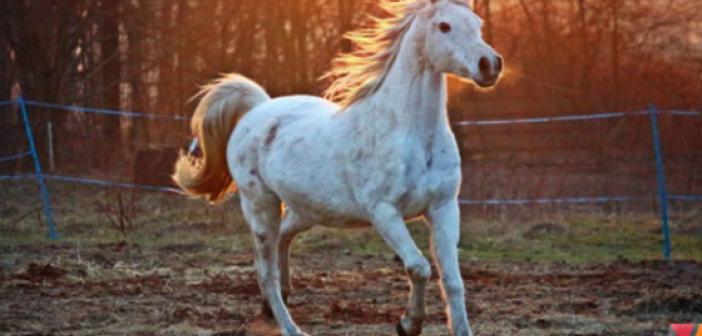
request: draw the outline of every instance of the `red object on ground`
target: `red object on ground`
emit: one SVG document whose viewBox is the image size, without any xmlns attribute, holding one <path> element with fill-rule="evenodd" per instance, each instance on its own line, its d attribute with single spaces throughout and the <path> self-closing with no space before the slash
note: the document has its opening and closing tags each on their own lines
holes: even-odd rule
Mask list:
<svg viewBox="0 0 702 336">
<path fill-rule="evenodd" d="M 671 336 L 702 336 L 702 328 L 700 328 L 700 325 L 688 324 L 671 324 Z"/>
</svg>

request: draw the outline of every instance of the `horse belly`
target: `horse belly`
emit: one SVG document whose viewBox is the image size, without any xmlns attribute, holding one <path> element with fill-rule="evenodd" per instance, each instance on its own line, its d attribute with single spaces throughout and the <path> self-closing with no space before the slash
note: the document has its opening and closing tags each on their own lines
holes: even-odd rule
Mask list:
<svg viewBox="0 0 702 336">
<path fill-rule="evenodd" d="M 324 187 L 316 188 L 312 185 L 290 181 L 282 181 L 277 183 L 272 189 L 281 199 L 285 203 L 304 211 L 317 214 L 321 217 L 335 217 L 349 215 L 351 211 L 349 201 L 343 192 L 334 188 Z"/>
</svg>

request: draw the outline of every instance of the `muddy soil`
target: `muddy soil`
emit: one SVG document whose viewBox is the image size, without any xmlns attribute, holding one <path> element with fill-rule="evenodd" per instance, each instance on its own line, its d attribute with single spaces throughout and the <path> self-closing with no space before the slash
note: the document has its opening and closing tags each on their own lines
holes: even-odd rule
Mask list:
<svg viewBox="0 0 702 336">
<path fill-rule="evenodd" d="M 0 335 L 277 335 L 275 329 L 260 315 L 261 305 L 251 254 L 212 248 L 203 244 L 171 245 L 158 248 L 149 248 L 126 243 L 106 244 L 85 247 L 67 244 L 0 246 Z M 470 316 L 476 335 L 666 335 L 668 323 L 702 321 L 702 264 L 694 262 L 630 262 L 623 260 L 605 264 L 516 263 L 472 261 L 462 265 L 462 273 L 466 283 Z M 295 289 L 289 304 L 293 316 L 305 331 L 314 335 L 395 335 L 394 326 L 402 313 L 409 287 L 401 267 L 391 256 L 364 257 L 342 250 L 293 253 L 293 273 Z M 428 316 L 423 335 L 448 335 L 438 287 L 433 281 L 428 290 Z"/>
</svg>

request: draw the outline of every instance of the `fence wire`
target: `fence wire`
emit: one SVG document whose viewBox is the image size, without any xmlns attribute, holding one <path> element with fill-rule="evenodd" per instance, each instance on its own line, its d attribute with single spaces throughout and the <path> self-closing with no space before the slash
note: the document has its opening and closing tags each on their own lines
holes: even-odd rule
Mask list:
<svg viewBox="0 0 702 336">
<path fill-rule="evenodd" d="M 592 154 L 577 155 L 575 163 L 560 161 L 549 162 L 532 148 L 505 147 L 488 159 L 477 157 L 472 144 L 463 145 L 468 151 L 465 167 L 468 177 L 459 200 L 461 205 L 474 207 L 497 206 L 516 206 L 563 205 L 645 204 L 656 198 L 655 181 L 656 169 L 652 155 L 653 151 L 649 143 L 629 144 L 625 141 L 617 143 L 611 138 L 602 142 L 604 159 L 598 159 L 583 165 Z M 11 163 L 24 162 L 33 155 L 30 151 L 0 157 L 0 175 L 0 181 L 43 180 L 108 188 L 135 190 L 183 196 L 182 192 L 170 184 L 166 169 L 141 167 L 138 156 L 139 148 L 157 147 L 153 152 L 146 152 L 143 156 L 147 158 L 160 153 L 158 148 L 167 148 L 172 154 L 192 143 L 188 136 L 178 136 L 176 141 L 155 137 L 142 141 L 130 137 L 126 147 L 115 152 L 100 147 L 108 145 L 102 136 L 100 127 L 106 120 L 84 124 L 80 122 L 69 123 L 57 148 L 43 146 L 39 151 L 42 161 L 46 161 L 46 151 L 55 151 L 65 158 L 52 173 L 27 173 L 33 165 L 19 164 L 10 170 L 1 168 Z M 483 127 L 491 132 L 504 126 L 517 125 L 558 125 L 581 122 L 594 122 L 597 127 L 585 130 L 591 135 L 606 129 L 601 123 L 610 120 L 631 120 L 636 124 L 633 131 L 622 128 L 621 124 L 610 124 L 616 136 L 626 140 L 633 136 L 644 137 L 641 127 L 648 123 L 646 116 L 652 116 L 652 111 L 634 111 L 545 117 L 484 120 L 468 120 L 456 122 L 453 126 L 474 130 Z M 118 123 L 146 121 L 169 132 L 173 127 L 158 122 L 174 121 L 186 128 L 190 117 L 103 109 L 26 100 L 24 104 L 36 115 L 35 110 L 59 110 L 78 115 L 87 114 L 115 117 Z M 702 189 L 698 193 L 693 187 L 701 183 L 697 176 L 702 165 L 702 156 L 695 158 L 693 153 L 679 152 L 679 143 L 663 151 L 673 153 L 668 170 L 676 171 L 683 167 L 689 170 L 687 180 L 673 176 L 668 183 L 678 188 L 688 182 L 687 192 L 674 191 L 668 198 L 671 202 L 702 203 Z M 494 147 L 518 144 L 519 140 L 511 134 L 496 136 L 491 133 L 471 134 L 470 139 L 499 139 L 500 143 Z M 702 117 L 701 112 L 672 110 L 653 113 L 653 117 L 663 116 L 689 118 L 699 121 Z M 165 185 L 139 183 L 137 177 L 156 173 L 165 173 Z M 578 140 L 572 129 L 553 129 L 547 130 L 534 129 L 536 139 L 554 132 L 561 132 L 571 139 Z M 615 177 L 605 177 L 605 182 L 594 183 L 598 178 L 598 169 L 615 170 L 617 164 L 625 165 Z M 119 158 L 102 170 L 90 159 L 100 155 Z M 556 139 L 540 139 L 544 142 L 562 146 L 555 150 L 570 151 L 585 150 L 569 147 L 569 142 Z M 566 177 L 569 167 L 580 165 L 592 172 L 576 173 L 569 181 Z M 499 170 L 494 167 L 519 162 L 520 167 Z M 0 101 L 0 106 L 18 105 L 22 101 Z M 130 175 L 129 169 L 134 169 L 132 176 L 134 181 L 124 181 L 124 176 Z M 519 192 L 543 194 L 551 190 L 553 195 L 523 195 Z M 639 186 L 631 192 L 619 192 L 632 185 Z M 542 169 L 537 175 L 526 169 L 531 167 Z M 596 191 L 593 184 L 602 184 L 601 191 Z M 638 166 L 633 171 L 624 164 Z M 569 187 L 568 181 L 573 182 L 578 188 Z M 582 138 L 583 142 L 592 142 L 591 138 Z M 537 160 L 519 160 L 519 156 Z M 644 154 L 636 157 L 631 151 Z M 25 143 L 15 149 L 27 148 Z M 51 142 L 43 138 L 42 145 Z M 17 167 L 23 168 L 24 173 L 18 172 Z M 40 129 L 40 137 L 47 129 Z M 518 181 L 532 181 L 522 185 Z M 666 128 L 672 122 L 667 119 Z M 650 142 L 650 133 L 645 139 Z M 617 151 L 609 154 L 614 147 Z M 67 163 L 67 159 L 75 160 Z"/>
</svg>

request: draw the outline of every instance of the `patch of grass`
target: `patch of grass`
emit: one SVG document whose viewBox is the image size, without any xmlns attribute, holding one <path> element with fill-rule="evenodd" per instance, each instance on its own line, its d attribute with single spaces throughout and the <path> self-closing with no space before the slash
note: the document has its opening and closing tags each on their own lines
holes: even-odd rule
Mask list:
<svg viewBox="0 0 702 336">
<path fill-rule="evenodd" d="M 99 204 L 116 204 L 117 192 L 122 193 L 125 199 L 131 199 L 131 194 L 122 190 L 113 190 L 97 187 L 68 185 L 60 183 L 50 183 L 51 196 L 60 242 L 71 243 L 80 243 L 85 245 L 125 241 L 143 246 L 159 247 L 175 244 L 202 243 L 214 248 L 232 249 L 240 245 L 247 248 L 251 246 L 248 231 L 238 207 L 232 202 L 213 207 L 201 201 L 192 200 L 176 195 L 152 193 L 135 193 L 134 198 L 134 214 L 131 228 L 127 229 L 124 236 L 112 223 L 110 217 L 115 215 L 103 211 Z M 2 183 L 3 196 L 0 201 L 0 244 L 7 246 L 29 244 L 51 244 L 47 236 L 47 226 L 40 209 L 36 186 L 30 182 Z"/>
<path fill-rule="evenodd" d="M 662 254 L 660 224 L 653 214 L 632 213 L 612 214 L 572 212 L 561 212 L 526 221 L 507 216 L 497 219 L 472 218 L 463 222 L 460 248 L 461 260 L 482 260 L 586 263 L 611 261 L 620 258 L 632 260 L 660 259 Z M 135 195 L 133 224 L 124 237 L 112 224 L 108 214 L 101 212 L 97 203 L 116 202 L 116 191 L 102 188 L 70 185 L 52 182 L 50 186 L 58 228 L 62 242 L 87 245 L 125 241 L 134 244 L 156 248 L 173 245 L 201 244 L 220 251 L 251 251 L 252 242 L 248 227 L 235 200 L 213 207 L 201 201 L 191 200 L 181 196 L 152 193 L 139 193 Z M 36 186 L 33 182 L 2 182 L 0 186 L 2 193 L 0 200 L 0 245 L 48 244 L 46 225 L 42 218 Z M 334 229 L 318 227 L 299 236 L 293 248 L 294 251 L 325 251 L 331 249 L 339 249 L 361 256 L 391 256 L 395 255 L 373 229 Z M 702 260 L 702 219 L 699 210 L 674 211 L 672 233 L 673 255 L 675 259 Z M 408 227 L 420 249 L 429 255 L 430 232 L 422 220 L 408 222 Z"/>
<path fill-rule="evenodd" d="M 639 260 L 660 259 L 662 255 L 662 244 L 659 224 L 655 218 L 634 214 L 614 216 L 597 214 L 581 215 L 560 218 L 556 221 L 535 221 L 528 223 L 515 224 L 499 222 L 477 221 L 464 223 L 463 238 L 460 246 L 462 256 L 466 258 L 496 260 L 531 261 L 543 261 L 548 262 L 557 261 L 577 263 L 588 262 L 604 262 L 620 259 Z M 677 234 L 673 230 L 672 241 L 674 259 L 685 259 L 702 260 L 702 235 L 693 235 Z"/>
</svg>

